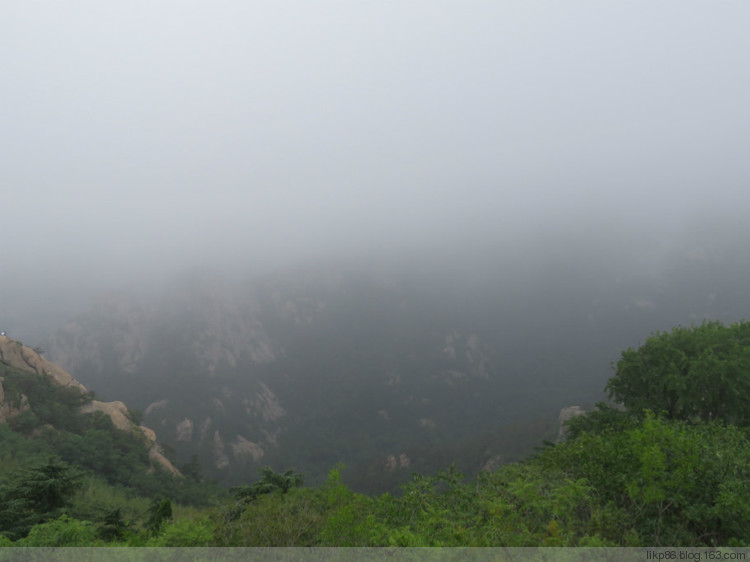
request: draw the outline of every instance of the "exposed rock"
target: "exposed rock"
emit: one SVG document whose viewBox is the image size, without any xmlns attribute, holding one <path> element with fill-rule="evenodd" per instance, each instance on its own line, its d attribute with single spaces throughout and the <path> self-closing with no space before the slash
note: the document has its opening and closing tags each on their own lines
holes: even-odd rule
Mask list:
<svg viewBox="0 0 750 562">
<path fill-rule="evenodd" d="M 405 453 L 401 453 L 398 458 L 394 455 L 390 455 L 386 458 L 385 469 L 388 472 L 393 472 L 399 468 L 407 468 L 411 466 L 411 461 Z"/>
<path fill-rule="evenodd" d="M 279 446 L 278 439 L 278 435 L 282 432 L 278 429 L 272 433 L 271 433 L 266 430 L 261 431 L 267 443 L 277 448 Z"/>
<path fill-rule="evenodd" d="M 172 464 L 161 452 L 157 447 L 153 447 L 149 449 L 149 459 L 159 465 L 163 469 L 177 476 L 182 476 L 179 470 L 175 468 Z"/>
<path fill-rule="evenodd" d="M 231 444 L 233 454 L 235 457 L 244 456 L 251 456 L 254 462 L 265 456 L 265 452 L 261 445 L 252 442 L 241 436 L 237 436 Z"/>
<path fill-rule="evenodd" d="M 216 430 L 213 437 L 213 441 L 214 463 L 217 468 L 221 469 L 227 467 L 230 463 L 229 459 L 224 452 L 224 443 L 218 430 Z"/>
<path fill-rule="evenodd" d="M 71 387 L 78 388 L 81 392 L 86 393 L 86 388 L 62 368 L 48 361 L 37 352 L 5 336 L 0 336 L 0 359 L 9 365 L 19 370 L 38 374 L 46 376 L 55 384 L 62 387 Z M 100 411 L 109 417 L 116 428 L 135 435 L 143 440 L 144 444 L 149 450 L 149 457 L 160 466 L 171 473 L 179 475 L 180 473 L 158 449 L 155 432 L 147 428 L 137 425 L 129 419 L 127 407 L 121 401 L 107 402 L 92 400 L 80 407 L 80 412 L 85 414 Z M 5 421 L 30 407 L 23 394 L 20 404 L 6 404 L 3 392 L 0 398 L 0 421 Z"/>
<path fill-rule="evenodd" d="M 140 428 L 136 426 L 129 418 L 127 414 L 127 408 L 124 403 L 119 401 L 111 402 L 104 402 L 93 400 L 80 408 L 81 413 L 92 413 L 96 411 L 102 412 L 108 415 L 117 429 L 124 431 L 134 433 L 136 429 L 140 433 Z"/>
<path fill-rule="evenodd" d="M 286 415 L 286 411 L 281 407 L 275 394 L 264 384 L 260 382 L 260 390 L 253 399 L 244 399 L 243 402 L 247 414 L 257 417 L 261 417 L 265 422 L 274 421 Z"/>
<path fill-rule="evenodd" d="M 207 437 L 212 425 L 212 421 L 210 417 L 208 417 L 201 423 L 200 430 L 200 439 L 204 441 Z"/>
<path fill-rule="evenodd" d="M 4 423 L 8 420 L 29 409 L 30 407 L 27 397 L 21 393 L 16 403 L 6 402 L 5 399 L 4 390 L 2 384 L 2 378 L 0 378 L 0 423 Z"/>
<path fill-rule="evenodd" d="M 165 407 L 168 403 L 167 399 L 155 402 L 154 402 L 148 405 L 145 411 L 144 410 L 144 415 L 148 415 L 154 411 L 154 410 L 159 409 Z"/>
<path fill-rule="evenodd" d="M 481 341 L 478 335 L 473 334 L 466 340 L 466 346 L 465 355 L 469 363 L 474 369 L 474 374 L 485 379 L 489 378 L 488 366 L 489 364 L 489 359 L 486 347 Z"/>
<path fill-rule="evenodd" d="M 456 359 L 456 351 L 454 345 L 454 340 L 460 335 L 456 332 L 454 332 L 445 336 L 445 346 L 442 351 L 451 359 Z"/>
<path fill-rule="evenodd" d="M 191 441 L 193 436 L 193 431 L 194 425 L 192 421 L 185 417 L 182 421 L 177 424 L 176 429 L 176 437 L 178 441 Z"/>
<path fill-rule="evenodd" d="M 391 472 L 395 471 L 398 466 L 398 463 L 395 456 L 393 455 L 389 455 L 386 459 L 385 467 L 386 471 Z"/>
<path fill-rule="evenodd" d="M 89 373 L 120 372 L 124 374 L 140 373 L 144 368 L 144 363 L 160 355 L 163 342 L 179 343 L 182 347 L 180 353 L 190 355 L 198 368 L 209 377 L 223 371 L 236 369 L 241 362 L 249 359 L 256 364 L 272 363 L 283 353 L 280 347 L 273 344 L 258 318 L 257 307 L 252 295 L 237 287 L 230 286 L 215 276 L 197 276 L 186 280 L 179 286 L 165 294 L 137 297 L 131 294 L 113 293 L 99 298 L 91 310 L 58 330 L 47 343 L 51 357 L 65 368 L 81 372 L 84 365 Z"/>
<path fill-rule="evenodd" d="M 156 441 L 156 434 L 154 430 L 145 426 L 141 425 L 142 426 L 138 426 L 148 440 L 155 443 Z"/>
<path fill-rule="evenodd" d="M 465 359 L 471 374 L 478 377 L 486 379 L 490 377 L 488 368 L 490 363 L 488 352 L 485 345 L 477 334 L 471 334 L 468 336 L 464 336 L 459 332 L 455 330 L 445 336 L 444 341 L 445 346 L 442 351 L 450 360 L 457 360 L 462 354 Z M 447 371 L 452 373 L 454 372 L 464 374 L 459 371 Z"/>
<path fill-rule="evenodd" d="M 0 359 L 7 364 L 20 370 L 48 376 L 53 379 L 56 384 L 63 387 L 72 386 L 79 388 L 83 392 L 87 392 L 87 389 L 67 372 L 57 365 L 48 361 L 35 351 L 19 342 L 12 340 L 6 336 L 0 336 Z"/>
</svg>

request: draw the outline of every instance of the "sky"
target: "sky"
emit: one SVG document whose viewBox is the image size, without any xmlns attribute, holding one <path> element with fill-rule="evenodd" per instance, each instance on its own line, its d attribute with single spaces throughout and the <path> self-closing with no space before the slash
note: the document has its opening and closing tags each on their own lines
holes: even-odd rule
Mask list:
<svg viewBox="0 0 750 562">
<path fill-rule="evenodd" d="M 444 1 L 148 0 L 122 2 L 29 0 L 0 4 L 0 199 L 5 239 L 0 246 L 0 280 L 41 275 L 63 284 L 207 264 L 282 263 L 393 248 L 420 250 L 447 239 L 531 230 L 542 226 L 614 221 L 638 232 L 663 229 L 709 211 L 716 217 L 750 213 L 750 3 L 744 1 Z"/>
</svg>

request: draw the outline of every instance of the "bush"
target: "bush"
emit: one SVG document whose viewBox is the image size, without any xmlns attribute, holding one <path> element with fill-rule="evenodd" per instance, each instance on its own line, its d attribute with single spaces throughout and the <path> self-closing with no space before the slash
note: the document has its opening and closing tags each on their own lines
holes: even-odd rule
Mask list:
<svg viewBox="0 0 750 562">
<path fill-rule="evenodd" d="M 33 527 L 26 538 L 17 541 L 16 546 L 29 547 L 77 547 L 100 546 L 106 544 L 97 538 L 97 529 L 90 522 L 73 519 L 64 514 L 58 518 L 50 522 L 39 524 Z"/>
<path fill-rule="evenodd" d="M 705 546 L 727 545 L 732 541 L 750 542 L 750 444 L 744 430 L 714 422 L 693 424 L 684 421 L 664 419 L 649 413 L 638 425 L 621 431 L 605 431 L 597 434 L 583 433 L 577 438 L 544 451 L 535 462 L 549 470 L 561 470 L 576 479 L 585 479 L 596 492 L 602 505 L 614 505 L 621 513 L 619 527 L 610 529 L 604 534 L 619 544 L 626 544 L 628 529 L 635 531 L 644 545 Z"/>
<path fill-rule="evenodd" d="M 171 547 L 200 547 L 213 546 L 216 527 L 214 523 L 207 519 L 200 519 L 198 520 L 184 520 L 173 522 L 169 522 L 164 525 L 158 536 L 150 540 L 146 546 Z"/>
</svg>

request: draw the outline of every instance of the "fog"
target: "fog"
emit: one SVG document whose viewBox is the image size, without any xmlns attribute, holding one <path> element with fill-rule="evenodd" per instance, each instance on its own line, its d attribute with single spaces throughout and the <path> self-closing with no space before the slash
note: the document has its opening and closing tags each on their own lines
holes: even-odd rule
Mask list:
<svg viewBox="0 0 750 562">
<path fill-rule="evenodd" d="M 642 247 L 659 246 L 691 222 L 732 222 L 750 210 L 750 72 L 748 68 L 750 5 L 746 2 L 462 2 L 138 1 L 127 2 L 7 2 L 0 9 L 1 122 L 0 191 L 5 239 L 0 248 L 0 279 L 14 315 L 30 314 L 32 306 L 72 306 L 71 294 L 162 277 L 193 267 L 248 271 L 312 260 L 387 254 L 458 256 L 475 241 L 488 250 L 496 243 L 522 253 L 536 232 L 572 232 L 572 239 L 595 239 L 602 224 L 616 229 L 622 240 L 637 239 Z"/>
</svg>

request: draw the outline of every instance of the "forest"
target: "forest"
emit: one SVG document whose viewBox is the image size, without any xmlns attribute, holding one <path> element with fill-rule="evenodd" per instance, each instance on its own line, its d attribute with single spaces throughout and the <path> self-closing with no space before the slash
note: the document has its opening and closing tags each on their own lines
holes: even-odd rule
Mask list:
<svg viewBox="0 0 750 562">
<path fill-rule="evenodd" d="M 44 377 L 20 373 L 6 365 L 0 365 L 6 402 L 25 396 L 31 407 L 0 426 L 0 544 L 9 547 L 55 546 L 750 546 L 750 405 L 745 398 L 750 384 L 750 322 L 733 323 L 708 322 L 652 334 L 640 347 L 623 350 L 605 389 L 610 401 L 567 423 L 567 439 L 558 443 L 543 443 L 532 457 L 466 478 L 452 465 L 432 475 L 415 474 L 398 492 L 368 495 L 355 492 L 341 481 L 345 466 L 332 466 L 325 484 L 306 488 L 303 475 L 291 468 L 279 472 L 265 466 L 255 480 L 226 490 L 202 477 L 197 461 L 180 466 L 182 478 L 149 468 L 144 448 L 135 438 L 113 427 L 107 416 L 76 413 L 89 395 L 52 386 Z"/>
</svg>

